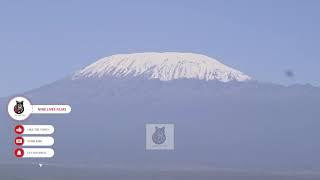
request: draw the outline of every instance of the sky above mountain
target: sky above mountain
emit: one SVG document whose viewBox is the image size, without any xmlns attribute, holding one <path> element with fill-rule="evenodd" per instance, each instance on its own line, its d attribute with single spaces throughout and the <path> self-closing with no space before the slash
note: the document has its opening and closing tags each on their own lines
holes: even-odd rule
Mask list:
<svg viewBox="0 0 320 180">
<path fill-rule="evenodd" d="M 162 52 L 169 51 L 199 53 L 218 59 L 223 63 L 235 68 L 261 81 L 268 81 L 282 84 L 309 83 L 319 86 L 320 82 L 318 69 L 320 65 L 319 58 L 320 22 L 320 2 L 315 0 L 305 1 L 292 0 L 274 1 L 270 0 L 262 1 L 175 1 L 124 1 L 119 0 L 115 1 L 54 1 L 50 2 L 38 1 L 21 1 L 17 2 L 7 1 L 0 2 L 0 19 L 1 23 L 0 34 L 0 65 L 1 81 L 0 96 L 3 96 L 25 91 L 59 79 L 84 67 L 103 57 L 121 53 L 146 52 Z"/>
</svg>

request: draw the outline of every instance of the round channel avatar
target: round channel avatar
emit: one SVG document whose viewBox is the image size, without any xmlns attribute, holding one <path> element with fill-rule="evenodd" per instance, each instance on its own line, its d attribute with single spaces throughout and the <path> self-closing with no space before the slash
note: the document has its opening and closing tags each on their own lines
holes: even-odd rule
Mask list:
<svg viewBox="0 0 320 180">
<path fill-rule="evenodd" d="M 20 121 L 24 120 L 28 118 L 32 112 L 32 106 L 30 102 L 27 98 L 23 97 L 13 97 L 15 98 L 11 99 L 8 105 L 8 112 L 11 118 L 12 118 L 15 120 Z"/>
</svg>

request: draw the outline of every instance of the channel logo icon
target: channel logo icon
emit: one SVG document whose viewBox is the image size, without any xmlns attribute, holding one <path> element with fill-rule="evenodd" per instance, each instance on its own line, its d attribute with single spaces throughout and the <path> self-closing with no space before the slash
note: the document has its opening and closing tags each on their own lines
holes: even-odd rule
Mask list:
<svg viewBox="0 0 320 180">
<path fill-rule="evenodd" d="M 174 150 L 174 124 L 146 124 L 146 150 Z"/>
<path fill-rule="evenodd" d="M 24 132 L 24 127 L 22 125 L 18 125 L 14 127 L 16 128 L 14 130 L 16 134 L 23 134 Z"/>
<path fill-rule="evenodd" d="M 32 106 L 31 102 L 26 98 L 24 97 L 14 97 L 13 100 L 12 98 L 8 104 L 8 112 L 11 118 L 12 118 L 17 121 L 22 121 L 27 119 L 31 114 L 33 109 Z"/>
</svg>

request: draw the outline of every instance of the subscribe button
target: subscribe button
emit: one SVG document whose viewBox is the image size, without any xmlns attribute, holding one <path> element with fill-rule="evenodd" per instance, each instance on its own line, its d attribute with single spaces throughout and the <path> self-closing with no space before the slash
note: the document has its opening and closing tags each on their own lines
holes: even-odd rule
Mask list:
<svg viewBox="0 0 320 180">
<path fill-rule="evenodd" d="M 54 150 L 50 148 L 19 148 L 15 150 L 15 156 L 18 158 L 50 158 L 54 156 Z"/>
<path fill-rule="evenodd" d="M 24 137 L 18 137 L 16 138 L 14 143 L 18 146 L 52 146 L 54 143 L 54 139 L 51 137 L 39 137 L 35 136 L 35 137 L 30 136 L 26 136 Z"/>
</svg>

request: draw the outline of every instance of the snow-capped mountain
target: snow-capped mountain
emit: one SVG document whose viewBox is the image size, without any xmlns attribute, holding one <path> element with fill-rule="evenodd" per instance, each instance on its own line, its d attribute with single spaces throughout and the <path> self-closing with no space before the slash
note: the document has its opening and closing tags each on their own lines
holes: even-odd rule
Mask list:
<svg viewBox="0 0 320 180">
<path fill-rule="evenodd" d="M 34 104 L 69 104 L 72 108 L 72 113 L 65 115 L 33 115 L 23 123 L 30 124 L 49 124 L 55 126 L 54 140 L 55 158 L 46 160 L 29 160 L 36 163 L 77 164 L 96 164 L 103 165 L 107 164 L 139 167 L 148 166 L 161 166 L 176 165 L 181 168 L 187 164 L 220 168 L 243 169 L 250 170 L 254 169 L 285 170 L 305 169 L 320 170 L 320 157 L 317 153 L 320 149 L 320 142 L 315 140 L 320 134 L 319 130 L 320 104 L 320 89 L 316 87 L 301 85 L 287 87 L 275 84 L 252 81 L 250 77 L 238 71 L 228 67 L 211 58 L 202 55 L 183 53 L 145 53 L 141 54 L 116 55 L 105 58 L 89 66 L 70 76 L 39 88 L 17 95 L 26 97 Z M 175 151 L 146 151 L 146 124 L 167 124 L 175 124 Z M 0 132 L 7 135 L 1 138 L 0 161 L 12 161 L 12 151 L 15 147 L 12 142 L 16 135 L 12 131 L 17 122 L 11 120 L 6 111 L 7 103 L 11 97 L 0 99 Z"/>
<path fill-rule="evenodd" d="M 79 71 L 73 75 L 72 79 L 90 78 L 94 78 L 106 76 L 119 77 L 131 77 L 140 76 L 149 79 L 158 79 L 162 81 L 168 81 L 176 79 L 189 79 L 212 80 L 217 80 L 222 82 L 237 81 L 245 81 L 252 80 L 251 77 L 241 72 L 223 64 L 217 60 L 204 55 L 191 53 L 186 53 L 166 52 L 164 53 L 145 53 L 123 54 L 115 55 L 103 58 Z"/>
</svg>

